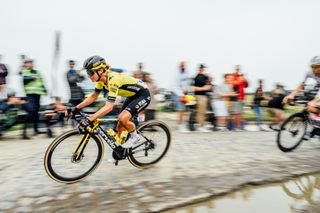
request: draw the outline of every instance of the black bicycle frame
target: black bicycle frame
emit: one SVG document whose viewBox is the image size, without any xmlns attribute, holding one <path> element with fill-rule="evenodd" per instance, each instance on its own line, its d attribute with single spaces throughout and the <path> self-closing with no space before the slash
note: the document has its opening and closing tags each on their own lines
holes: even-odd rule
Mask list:
<svg viewBox="0 0 320 213">
<path fill-rule="evenodd" d="M 122 146 L 117 144 L 114 138 L 108 134 L 102 129 L 100 125 L 98 125 L 92 132 L 88 131 L 84 131 L 84 136 L 74 152 L 75 153 L 77 153 L 80 148 L 81 147 L 82 147 L 80 153 L 77 154 L 77 160 L 81 157 L 86 146 L 89 140 L 89 139 L 93 134 L 98 135 L 107 143 L 117 156 L 121 159 L 125 157 L 129 154 L 129 150 L 132 151 L 137 148 L 143 145 L 144 144 L 147 146 L 145 143 L 140 144 L 137 146 L 131 149 L 123 149 Z M 142 137 L 148 142 L 154 145 L 150 140 L 143 135 L 141 134 Z M 78 123 L 81 117 L 75 119 Z M 82 113 L 78 113 L 82 116 L 84 116 L 84 114 Z M 149 149 L 147 148 L 146 148 L 142 151 L 146 151 Z M 136 120 L 136 117 L 134 117 L 134 120 Z"/>
</svg>

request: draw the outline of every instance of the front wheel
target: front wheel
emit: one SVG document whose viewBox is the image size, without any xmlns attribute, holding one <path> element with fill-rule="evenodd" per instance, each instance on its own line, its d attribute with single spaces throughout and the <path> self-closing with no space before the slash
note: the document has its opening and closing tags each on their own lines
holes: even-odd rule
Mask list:
<svg viewBox="0 0 320 213">
<path fill-rule="evenodd" d="M 77 130 L 71 130 L 58 137 L 51 143 L 46 152 L 44 159 L 44 163 L 45 169 L 47 173 L 53 180 L 64 183 L 73 183 L 79 181 L 90 174 L 97 168 L 101 161 L 103 157 L 103 144 L 99 138 L 95 135 L 84 134 L 80 134 Z"/>
<path fill-rule="evenodd" d="M 284 152 L 288 152 L 292 151 L 298 147 L 301 143 L 307 130 L 307 121 L 306 117 L 304 113 L 299 112 L 294 114 L 290 116 L 281 124 L 280 129 L 277 136 L 277 144 L 280 150 Z"/>
<path fill-rule="evenodd" d="M 155 164 L 161 160 L 167 152 L 169 148 L 171 141 L 171 132 L 166 124 L 160 121 L 149 121 L 138 127 L 137 131 L 140 135 L 141 139 L 138 145 L 134 146 L 129 152 L 128 159 L 130 163 L 139 168 L 147 168 Z"/>
</svg>

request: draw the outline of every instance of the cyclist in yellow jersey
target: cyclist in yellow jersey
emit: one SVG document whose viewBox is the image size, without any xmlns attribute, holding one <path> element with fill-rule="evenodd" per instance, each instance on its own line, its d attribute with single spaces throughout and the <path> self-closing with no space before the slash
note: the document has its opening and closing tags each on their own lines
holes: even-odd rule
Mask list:
<svg viewBox="0 0 320 213">
<path fill-rule="evenodd" d="M 120 123 L 130 134 L 130 136 L 126 143 L 121 145 L 124 148 L 130 148 L 140 140 L 140 137 L 136 131 L 136 126 L 131 120 L 133 116 L 144 110 L 149 104 L 151 100 L 150 93 L 145 83 L 140 80 L 127 75 L 110 71 L 110 66 L 106 63 L 105 59 L 99 56 L 92 56 L 85 60 L 83 67 L 86 71 L 88 76 L 92 82 L 96 82 L 95 92 L 75 107 L 71 113 L 76 114 L 80 109 L 85 107 L 96 101 L 103 88 L 109 91 L 106 103 L 102 108 L 92 115 L 82 119 L 78 126 L 85 128 L 92 125 L 93 121 L 107 114 L 112 111 L 115 100 L 117 96 L 127 97 L 124 103 L 120 114 L 119 115 L 118 119 Z"/>
</svg>

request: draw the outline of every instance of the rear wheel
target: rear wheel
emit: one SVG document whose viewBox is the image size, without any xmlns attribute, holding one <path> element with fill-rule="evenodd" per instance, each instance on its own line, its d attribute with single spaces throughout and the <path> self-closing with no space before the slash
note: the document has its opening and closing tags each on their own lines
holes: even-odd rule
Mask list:
<svg viewBox="0 0 320 213">
<path fill-rule="evenodd" d="M 280 129 L 277 136 L 277 144 L 280 150 L 284 152 L 288 152 L 292 151 L 298 147 L 301 143 L 302 142 L 307 129 L 307 121 L 306 117 L 304 113 L 295 113 L 289 117 L 281 124 Z"/>
<path fill-rule="evenodd" d="M 142 168 L 146 168 L 151 166 L 155 164 L 161 160 L 167 152 L 169 148 L 171 141 L 171 134 L 169 129 L 165 123 L 158 121 L 148 121 L 140 126 L 137 130 L 141 136 L 141 140 L 139 144 L 130 149 L 128 159 L 130 163 L 137 167 Z"/>
<path fill-rule="evenodd" d="M 73 183 L 79 181 L 93 172 L 97 168 L 101 161 L 103 157 L 103 144 L 99 138 L 95 135 L 88 136 L 87 140 L 87 144 L 83 150 L 83 153 L 79 153 L 81 149 L 76 152 L 75 151 L 80 142 L 83 138 L 85 134 L 79 134 L 78 130 L 72 130 L 63 134 L 54 140 L 48 148 L 45 155 L 44 159 L 44 163 L 45 169 L 47 173 L 50 177 L 56 181 L 64 183 Z"/>
</svg>

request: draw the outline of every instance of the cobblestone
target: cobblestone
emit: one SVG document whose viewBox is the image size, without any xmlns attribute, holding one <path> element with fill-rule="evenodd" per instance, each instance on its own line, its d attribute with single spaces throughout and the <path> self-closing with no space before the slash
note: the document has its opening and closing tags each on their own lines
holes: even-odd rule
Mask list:
<svg viewBox="0 0 320 213">
<path fill-rule="evenodd" d="M 141 170 L 134 167 L 127 161 L 121 161 L 117 167 L 111 165 L 106 162 L 111 155 L 110 149 L 106 146 L 105 159 L 96 171 L 86 179 L 78 183 L 67 185 L 55 182 L 46 175 L 43 165 L 43 157 L 46 150 L 51 141 L 42 136 L 32 141 L 22 141 L 13 137 L 0 141 L 0 147 L 1 153 L 0 158 L 1 164 L 0 210 L 19 211 L 29 210 L 33 212 L 42 210 L 53 212 L 73 212 L 77 210 L 84 210 L 102 212 L 139 212 L 158 211 L 215 195 L 222 194 L 247 184 L 259 184 L 273 181 L 277 181 L 293 176 L 320 171 L 318 160 L 320 156 L 320 144 L 318 139 L 304 142 L 294 153 L 282 153 L 277 147 L 275 142 L 276 134 L 272 132 L 214 132 L 206 134 L 197 133 L 183 134 L 173 131 L 173 137 L 172 144 L 168 153 L 162 161 L 153 168 Z M 174 123 L 170 120 L 165 120 L 173 127 Z"/>
<path fill-rule="evenodd" d="M 0 210 L 6 210 L 12 208 L 14 206 L 13 202 L 5 201 L 3 203 L 3 200 L 0 204 Z"/>
</svg>

